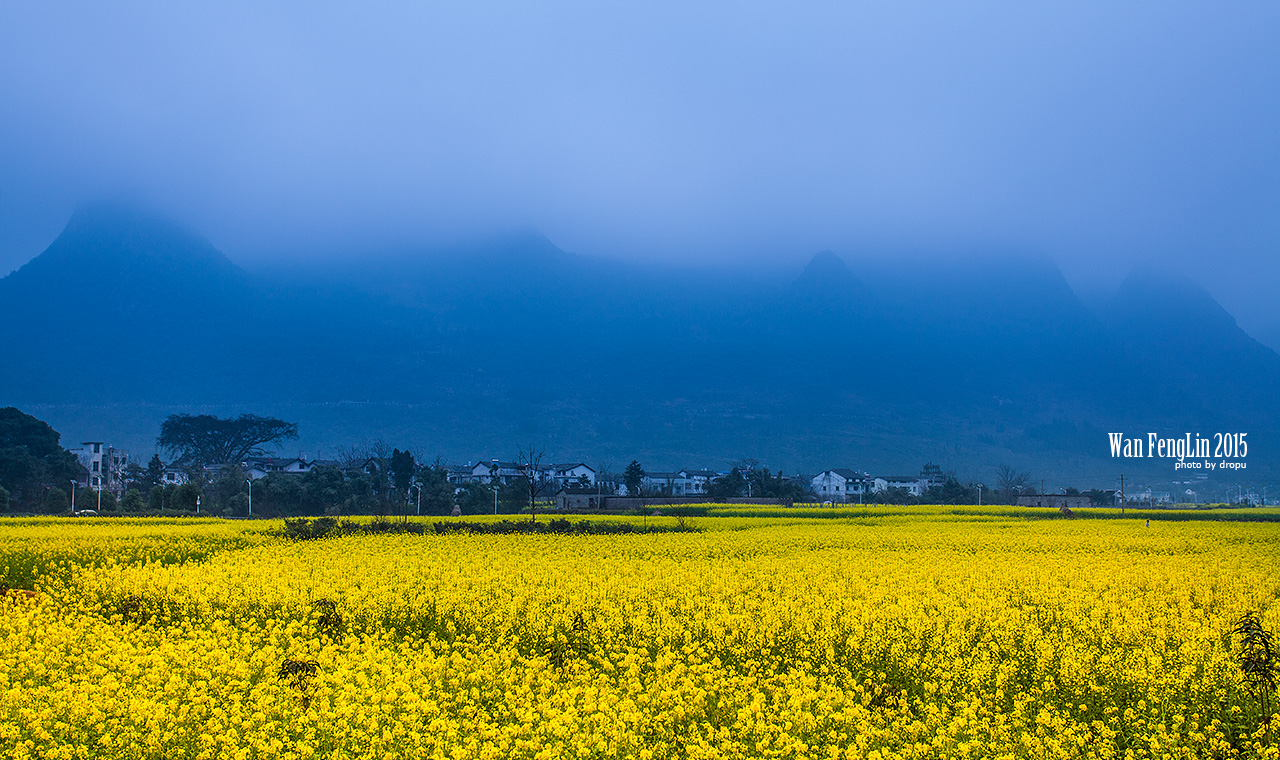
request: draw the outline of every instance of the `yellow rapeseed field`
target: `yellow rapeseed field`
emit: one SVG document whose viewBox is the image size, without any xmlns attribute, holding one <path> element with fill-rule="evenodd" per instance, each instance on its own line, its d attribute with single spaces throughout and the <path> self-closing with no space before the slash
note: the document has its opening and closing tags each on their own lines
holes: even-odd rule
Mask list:
<svg viewBox="0 0 1280 760">
<path fill-rule="evenodd" d="M 1029 518 L 1031 510 L 894 509 L 831 519 L 696 518 L 700 532 L 603 535 L 357 535 L 296 542 L 264 532 L 264 523 L 99 520 L 0 522 L 0 562 L 11 586 L 35 587 L 37 596 L 10 594 L 0 610 L 0 748 L 12 758 L 1145 758 L 1280 757 L 1267 735 L 1258 702 L 1242 683 L 1232 627 L 1245 611 L 1259 611 L 1266 628 L 1280 628 L 1279 523 Z"/>
</svg>

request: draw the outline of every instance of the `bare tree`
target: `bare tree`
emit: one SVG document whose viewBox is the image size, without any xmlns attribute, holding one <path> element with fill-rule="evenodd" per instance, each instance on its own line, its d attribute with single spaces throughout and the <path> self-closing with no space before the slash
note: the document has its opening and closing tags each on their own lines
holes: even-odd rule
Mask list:
<svg viewBox="0 0 1280 760">
<path fill-rule="evenodd" d="M 521 450 L 518 455 L 518 460 L 525 474 L 529 496 L 529 504 L 531 512 L 531 522 L 536 520 L 536 500 L 545 490 L 547 484 L 541 473 L 540 465 L 544 452 L 531 445 L 525 450 Z"/>
<path fill-rule="evenodd" d="M 381 438 L 377 438 L 367 445 L 367 448 L 373 457 L 380 459 L 386 459 L 390 457 L 394 451 L 394 447 Z"/>
<path fill-rule="evenodd" d="M 355 445 L 340 446 L 335 449 L 335 457 L 342 469 L 346 470 L 355 469 L 364 463 L 370 456 L 368 448 L 363 444 Z"/>
<path fill-rule="evenodd" d="M 1008 465 L 1002 465 L 996 469 L 996 476 L 997 490 L 1007 504 L 1011 504 L 1030 487 L 1031 475 L 1027 472 L 1020 472 Z"/>
</svg>

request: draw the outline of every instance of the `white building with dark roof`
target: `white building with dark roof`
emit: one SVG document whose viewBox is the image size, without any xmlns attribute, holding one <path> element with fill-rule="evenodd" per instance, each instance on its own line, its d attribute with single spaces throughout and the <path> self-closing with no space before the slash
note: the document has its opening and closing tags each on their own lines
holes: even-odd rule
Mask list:
<svg viewBox="0 0 1280 760">
<path fill-rule="evenodd" d="M 859 497 L 867 492 L 870 484 L 869 477 L 864 473 L 860 473 L 848 468 L 837 468 L 822 472 L 811 478 L 811 490 L 825 501 L 848 501 L 855 497 Z"/>
<path fill-rule="evenodd" d="M 88 475 L 85 486 L 95 490 L 106 490 L 111 492 L 118 498 L 123 494 L 126 473 L 129 463 L 129 451 L 115 448 L 100 441 L 82 442 L 83 448 L 77 451 L 80 463 L 86 468 Z"/>
</svg>

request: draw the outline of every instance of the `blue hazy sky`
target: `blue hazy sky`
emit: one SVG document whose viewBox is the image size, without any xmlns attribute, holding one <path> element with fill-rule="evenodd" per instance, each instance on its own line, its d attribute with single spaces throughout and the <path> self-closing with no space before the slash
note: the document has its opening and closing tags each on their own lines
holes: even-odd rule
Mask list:
<svg viewBox="0 0 1280 760">
<path fill-rule="evenodd" d="M 0 3 L 0 273 L 21 264 L 49 243 L 78 199 L 122 194 L 156 204 L 196 225 L 233 258 L 321 254 L 533 227 L 567 250 L 635 259 L 793 265 L 826 247 L 851 257 L 904 250 L 962 257 L 988 248 L 1050 255 L 1081 290 L 1111 287 L 1134 265 L 1155 265 L 1198 278 L 1255 333 L 1280 332 L 1280 2 L 1026 2 L 722 3 L 481 2 L 463 3 Z"/>
</svg>

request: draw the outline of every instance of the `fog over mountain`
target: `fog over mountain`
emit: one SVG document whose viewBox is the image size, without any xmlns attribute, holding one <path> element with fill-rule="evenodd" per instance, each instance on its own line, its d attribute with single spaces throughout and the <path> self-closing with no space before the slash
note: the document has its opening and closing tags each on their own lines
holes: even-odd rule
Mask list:
<svg viewBox="0 0 1280 760">
<path fill-rule="evenodd" d="M 532 5 L 378 2 L 347 6 L 120 2 L 101 7 L 57 2 L 4 4 L 0 16 L 0 275 L 21 266 L 55 238 L 74 206 L 88 199 L 124 196 L 188 222 L 247 268 L 486 239 L 534 228 L 566 250 L 635 262 L 796 271 L 818 250 L 897 259 L 903 252 L 956 261 L 1008 250 L 1053 260 L 1077 292 L 1112 294 L 1131 270 L 1144 266 L 1203 285 L 1253 336 L 1280 349 L 1280 140 L 1280 6 L 1272 2 L 1020 3 L 998 0 L 943 7 L 929 3 L 647 3 L 624 6 L 556 0 Z"/>
<path fill-rule="evenodd" d="M 1034 463 L 1038 473 L 1065 478 L 1100 478 L 1116 469 L 1107 458 L 1106 432 L 1249 431 L 1258 451 L 1267 452 L 1280 424 L 1280 355 L 1251 339 L 1201 287 L 1152 272 L 1131 273 L 1113 298 L 1090 309 L 1077 298 L 1057 267 L 1046 259 L 1004 255 L 958 262 L 897 262 L 822 251 L 786 279 L 726 269 L 628 263 L 567 253 L 535 233 L 361 260 L 357 255 L 312 266 L 238 267 L 190 228 L 135 207 L 101 204 L 82 207 L 45 252 L 0 282 L 0 354 L 9 359 L 0 379 L 0 396 L 47 419 L 74 439 L 111 435 L 139 451 L 149 451 L 163 416 L 178 411 L 271 413 L 301 423 L 303 451 L 381 437 L 460 461 L 507 454 L 532 441 L 563 457 L 622 463 L 636 456 L 656 467 L 722 463 L 747 457 L 810 472 L 844 462 L 871 469 L 901 469 L 930 460 L 980 475 L 997 462 Z M 1264 454 L 1250 466 L 1263 474 L 1276 465 Z"/>
<path fill-rule="evenodd" d="M 750 456 L 786 468 L 912 469 L 929 458 L 964 471 L 1001 463 L 1114 478 L 1104 432 L 1249 432 L 1259 470 L 1275 457 L 1280 313 L 1280 5 L 1273 2 L 871 3 L 508 3 L 424 4 L 389 0 L 348 6 L 118 2 L 103 6 L 55 2 L 0 5 L 0 405 L 17 404 L 51 420 L 71 439 L 107 436 L 148 452 L 160 419 L 176 411 L 273 413 L 301 423 L 304 450 L 380 436 L 463 461 L 541 442 L 558 456 L 665 466 L 710 465 Z"/>
</svg>

